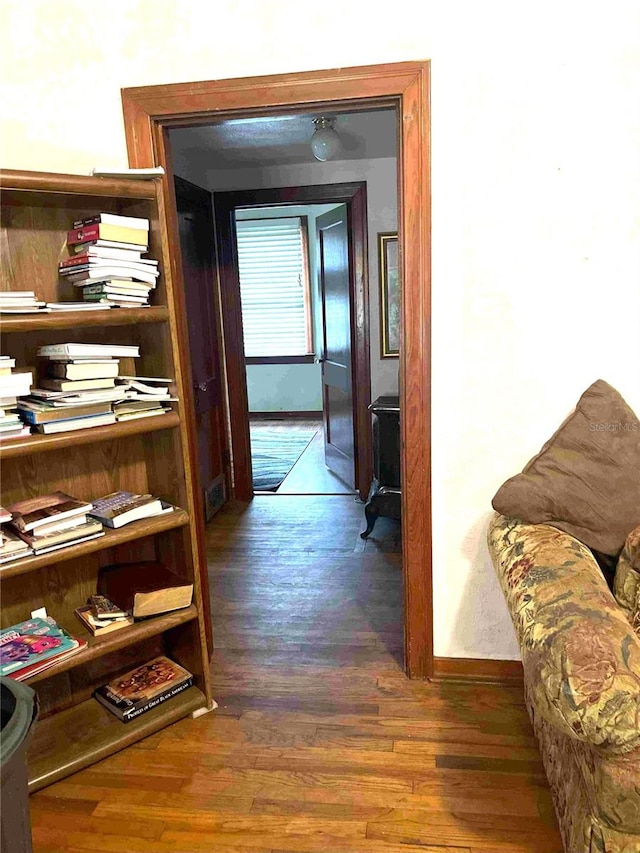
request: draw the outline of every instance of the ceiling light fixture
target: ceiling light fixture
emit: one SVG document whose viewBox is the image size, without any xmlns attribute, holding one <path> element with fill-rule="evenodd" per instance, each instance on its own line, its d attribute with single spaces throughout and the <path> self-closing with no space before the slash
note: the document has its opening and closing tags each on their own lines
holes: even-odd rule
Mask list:
<svg viewBox="0 0 640 853">
<path fill-rule="evenodd" d="M 340 148 L 341 144 L 340 137 L 334 128 L 335 118 L 320 117 L 313 120 L 316 129 L 311 139 L 310 144 L 313 155 L 318 160 L 323 162 L 333 158 Z"/>
</svg>

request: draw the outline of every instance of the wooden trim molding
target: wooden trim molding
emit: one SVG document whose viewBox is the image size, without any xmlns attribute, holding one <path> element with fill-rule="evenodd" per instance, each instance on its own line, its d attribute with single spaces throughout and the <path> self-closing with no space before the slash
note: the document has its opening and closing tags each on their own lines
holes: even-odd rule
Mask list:
<svg viewBox="0 0 640 853">
<path fill-rule="evenodd" d="M 312 354 L 307 355 L 285 356 L 257 356 L 245 357 L 245 364 L 250 365 L 272 365 L 303 364 L 314 364 L 316 357 Z"/>
<path fill-rule="evenodd" d="M 485 659 L 435 657 L 434 662 L 434 672 L 433 679 L 438 680 L 462 680 L 466 681 L 503 683 L 509 685 L 523 685 L 523 667 L 520 661 Z"/>
<path fill-rule="evenodd" d="M 322 420 L 322 411 L 313 411 L 283 411 L 259 412 L 249 411 L 249 417 L 253 420 L 302 420 L 307 419 Z"/>
<path fill-rule="evenodd" d="M 430 62 L 420 61 L 245 78 L 123 89 L 122 95 L 129 163 L 134 167 L 168 165 L 164 147 L 159 143 L 163 129 L 207 124 L 222 119 L 340 109 L 344 111 L 384 106 L 397 108 L 399 121 L 399 252 L 403 286 L 403 324 L 400 355 L 400 393 L 401 405 L 403 572 L 405 597 L 405 666 L 410 677 L 425 678 L 433 676 L 431 516 L 430 309 L 431 296 L 430 117 Z M 173 176 L 169 171 L 162 181 L 168 195 Z"/>
</svg>

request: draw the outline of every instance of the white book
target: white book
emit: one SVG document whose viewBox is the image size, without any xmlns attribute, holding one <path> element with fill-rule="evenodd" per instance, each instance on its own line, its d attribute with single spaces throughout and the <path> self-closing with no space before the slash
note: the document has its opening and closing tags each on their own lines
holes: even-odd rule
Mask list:
<svg viewBox="0 0 640 853">
<path fill-rule="evenodd" d="M 134 269 L 129 266 L 97 266 L 87 269 L 86 267 L 79 271 L 63 276 L 74 283 L 82 281 L 88 284 L 97 281 L 106 279 L 131 278 L 135 280 L 145 281 L 155 285 L 159 273 L 156 271 L 138 269 Z"/>
<path fill-rule="evenodd" d="M 139 376 L 135 376 L 121 375 L 118 379 L 125 380 L 131 382 L 137 381 L 138 382 L 144 382 L 148 383 L 150 382 L 160 384 L 170 384 L 174 381 L 172 378 L 158 377 Z"/>
<path fill-rule="evenodd" d="M 91 257 L 95 258 L 116 259 L 121 259 L 134 262 L 143 261 L 142 257 L 143 251 L 102 246 L 90 244 L 79 244 L 86 246 L 83 252 L 74 252 L 74 254 L 87 254 Z"/>
<path fill-rule="evenodd" d="M 47 313 L 51 311 L 51 309 L 46 307 L 35 307 L 31 308 L 26 306 L 22 307 L 6 307 L 0 304 L 0 314 L 24 314 L 43 313 Z"/>
<path fill-rule="evenodd" d="M 62 343 L 43 346 L 38 348 L 37 353 L 40 356 L 64 356 L 68 357 L 79 356 L 99 356 L 128 357 L 139 357 L 139 347 L 131 345 L 99 344 L 79 343 Z"/>
<path fill-rule="evenodd" d="M 136 179 L 144 179 L 156 177 L 164 175 L 166 170 L 161 166 L 141 168 L 133 168 L 115 169 L 94 167 L 91 171 L 91 176 L 100 176 L 117 178 Z"/>
<path fill-rule="evenodd" d="M 143 245 L 103 239 L 94 240 L 68 246 L 68 249 L 74 253 L 84 253 L 90 248 L 96 247 L 105 248 L 119 249 L 123 250 L 134 251 L 138 253 L 147 251 L 148 247 Z"/>
<path fill-rule="evenodd" d="M 79 302 L 65 302 L 61 303 L 47 303 L 48 307 L 53 311 L 65 311 L 88 310 L 106 310 L 110 307 L 99 303 Z"/>
<path fill-rule="evenodd" d="M 35 291 L 2 291 L 0 294 L 0 299 L 9 299 L 28 298 L 35 299 Z"/>
<path fill-rule="evenodd" d="M 167 413 L 171 409 L 165 408 L 158 408 L 156 409 L 144 410 L 136 412 L 128 412 L 120 414 L 116 414 L 116 418 L 118 422 L 142 418 L 145 417 L 159 415 Z"/>
<path fill-rule="evenodd" d="M 104 536 L 106 532 L 102 531 L 88 536 L 82 537 L 76 540 L 72 540 L 67 542 L 61 543 L 34 551 L 36 555 L 44 554 L 64 548 L 72 546 L 77 544 Z"/>
</svg>

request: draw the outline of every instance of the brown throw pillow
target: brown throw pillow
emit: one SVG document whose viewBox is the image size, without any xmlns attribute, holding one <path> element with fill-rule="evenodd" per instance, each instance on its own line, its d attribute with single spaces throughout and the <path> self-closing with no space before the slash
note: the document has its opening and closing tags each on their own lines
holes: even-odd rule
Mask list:
<svg viewBox="0 0 640 853">
<path fill-rule="evenodd" d="M 503 484 L 492 501 L 493 508 L 503 515 L 516 517 L 527 523 L 546 523 L 568 532 L 592 549 L 614 556 L 619 554 L 629 533 L 640 523 L 640 423 L 636 415 L 616 390 L 602 380 L 598 380 L 583 393 L 574 411 L 521 472 Z"/>
</svg>

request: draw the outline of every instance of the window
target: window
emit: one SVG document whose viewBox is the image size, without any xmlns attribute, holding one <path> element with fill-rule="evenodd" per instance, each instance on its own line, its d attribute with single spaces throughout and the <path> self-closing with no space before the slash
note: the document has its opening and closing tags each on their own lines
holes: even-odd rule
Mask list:
<svg viewBox="0 0 640 853">
<path fill-rule="evenodd" d="M 299 217 L 284 218 L 237 220 L 237 244 L 244 337 L 245 357 L 303 356 L 312 352 L 312 345 L 306 219 Z"/>
</svg>

